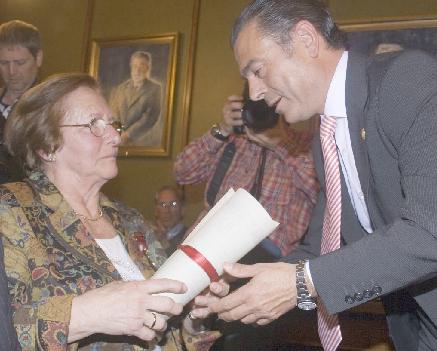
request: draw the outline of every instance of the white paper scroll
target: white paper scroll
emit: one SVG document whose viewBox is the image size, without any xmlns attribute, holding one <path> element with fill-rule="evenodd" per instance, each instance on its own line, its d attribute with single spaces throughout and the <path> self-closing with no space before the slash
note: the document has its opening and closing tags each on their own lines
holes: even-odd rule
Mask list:
<svg viewBox="0 0 437 351">
<path fill-rule="evenodd" d="M 192 246 L 204 256 L 214 267 L 220 276 L 223 272 L 223 263 L 228 262 L 237 262 L 275 229 L 279 223 L 274 221 L 258 201 L 243 189 L 234 190 L 230 189 L 208 213 L 185 240 L 182 244 Z M 208 286 L 211 281 L 202 268 L 182 251 L 177 250 L 172 255 L 160 268 L 151 279 L 166 278 L 183 281 L 189 289 L 185 294 L 161 294 L 172 297 L 178 303 L 186 304 Z"/>
</svg>

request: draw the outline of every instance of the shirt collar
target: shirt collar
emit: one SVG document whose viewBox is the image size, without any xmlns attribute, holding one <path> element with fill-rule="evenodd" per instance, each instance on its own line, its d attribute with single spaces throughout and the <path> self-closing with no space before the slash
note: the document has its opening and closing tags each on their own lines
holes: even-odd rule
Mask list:
<svg viewBox="0 0 437 351">
<path fill-rule="evenodd" d="M 348 58 L 348 52 L 344 51 L 338 63 L 334 74 L 329 87 L 325 104 L 324 115 L 330 116 L 341 117 L 347 117 L 346 111 L 345 96 L 346 74 Z"/>
<path fill-rule="evenodd" d="M 167 239 L 169 240 L 174 238 L 180 234 L 184 227 L 184 224 L 181 222 L 180 222 L 168 231 L 166 235 Z"/>
</svg>

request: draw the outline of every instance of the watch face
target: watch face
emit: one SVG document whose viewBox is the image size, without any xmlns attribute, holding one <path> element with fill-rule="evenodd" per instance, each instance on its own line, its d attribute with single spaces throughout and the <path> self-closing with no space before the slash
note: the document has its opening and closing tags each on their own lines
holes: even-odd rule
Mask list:
<svg viewBox="0 0 437 351">
<path fill-rule="evenodd" d="M 313 310 L 317 307 L 315 302 L 311 301 L 312 300 L 308 300 L 306 301 L 299 301 L 297 305 L 299 309 L 307 311 L 312 310 Z"/>
<path fill-rule="evenodd" d="M 229 138 L 227 136 L 223 135 L 219 127 L 215 126 L 213 126 L 211 130 L 211 135 L 219 140 L 224 141 L 225 141 Z"/>
</svg>

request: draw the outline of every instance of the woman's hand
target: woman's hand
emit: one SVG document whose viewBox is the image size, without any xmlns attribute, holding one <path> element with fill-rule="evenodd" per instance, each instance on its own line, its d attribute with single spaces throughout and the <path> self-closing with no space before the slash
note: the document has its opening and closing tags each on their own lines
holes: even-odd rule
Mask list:
<svg viewBox="0 0 437 351">
<path fill-rule="evenodd" d="M 166 317 L 160 314 L 170 315 L 177 315 L 181 313 L 183 306 L 175 302 L 169 297 L 150 295 L 157 293 L 165 292 L 176 293 L 183 293 L 187 290 L 183 283 L 167 279 L 151 279 L 146 281 L 114 282 L 102 287 L 90 291 L 73 299 L 69 330 L 68 343 L 73 342 L 95 333 L 102 333 L 112 335 L 134 335 L 143 340 L 150 341 L 156 336 L 156 332 L 160 332 L 166 329 Z"/>
</svg>

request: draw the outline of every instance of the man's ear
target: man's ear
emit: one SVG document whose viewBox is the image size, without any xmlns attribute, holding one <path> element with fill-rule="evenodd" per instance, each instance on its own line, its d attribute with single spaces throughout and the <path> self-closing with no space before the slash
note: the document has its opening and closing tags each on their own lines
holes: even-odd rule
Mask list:
<svg viewBox="0 0 437 351">
<path fill-rule="evenodd" d="M 36 63 L 38 68 L 40 68 L 42 64 L 43 60 L 43 52 L 41 49 L 37 52 L 36 57 Z"/>
<path fill-rule="evenodd" d="M 292 30 L 293 40 L 295 41 L 299 41 L 307 51 L 309 55 L 313 58 L 317 57 L 319 53 L 320 37 L 319 33 L 313 25 L 309 21 L 303 20 L 296 24 Z"/>
</svg>

